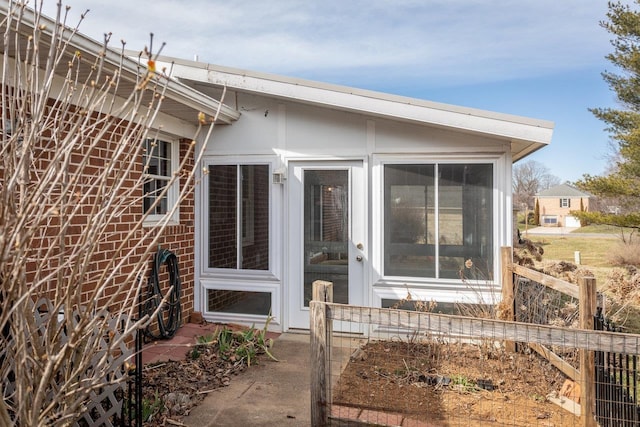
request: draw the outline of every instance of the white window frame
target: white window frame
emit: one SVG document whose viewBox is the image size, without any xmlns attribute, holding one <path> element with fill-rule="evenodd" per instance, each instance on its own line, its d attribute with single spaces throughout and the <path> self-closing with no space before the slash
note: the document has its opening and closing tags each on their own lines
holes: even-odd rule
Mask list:
<svg viewBox="0 0 640 427">
<path fill-rule="evenodd" d="M 570 208 L 570 199 L 568 198 L 560 198 L 560 207 L 563 208 Z"/>
<path fill-rule="evenodd" d="M 142 226 L 151 226 L 163 221 L 167 221 L 171 224 L 178 224 L 180 215 L 179 210 L 179 204 L 176 208 L 174 212 L 170 214 L 174 207 L 178 202 L 179 191 L 180 191 L 179 179 L 176 179 L 167 192 L 167 213 L 163 214 L 151 214 L 146 217 Z M 174 172 L 178 170 L 180 164 L 179 141 L 174 138 L 165 135 L 161 135 L 156 138 L 147 138 L 145 142 L 153 139 L 168 143 L 170 146 L 171 164 L 170 162 L 171 171 L 169 176 L 149 175 L 143 170 L 143 179 L 148 176 L 153 179 L 165 179 L 169 180 L 173 177 Z M 145 158 L 146 152 L 143 156 L 143 169 L 146 163 Z M 144 199 L 144 186 L 142 189 Z"/>
<path fill-rule="evenodd" d="M 202 245 L 199 255 L 201 268 L 200 275 L 203 279 L 208 278 L 242 280 L 256 280 L 279 281 L 281 273 L 280 258 L 275 256 L 277 250 L 281 250 L 280 230 L 277 226 L 277 220 L 280 216 L 280 204 L 282 188 L 282 184 L 273 184 L 271 177 L 275 169 L 277 159 L 271 156 L 267 158 L 256 156 L 239 157 L 236 156 L 209 158 L 203 160 L 204 169 L 208 171 L 210 166 L 223 165 L 234 165 L 238 166 L 249 165 L 269 165 L 270 190 L 269 205 L 269 270 L 261 270 L 219 268 L 209 267 L 208 257 L 209 253 L 209 215 L 208 211 L 209 183 L 208 175 L 203 177 L 201 188 L 200 225 L 200 233 Z M 251 242 L 246 238 L 254 238 L 248 234 L 245 238 L 241 238 L 238 250 L 241 251 L 243 246 Z M 239 288 L 235 290 L 248 290 Z M 252 233 L 253 229 L 247 231 Z M 237 219 L 241 221 L 242 217 Z"/>
<path fill-rule="evenodd" d="M 196 232 L 198 237 L 196 241 L 196 288 L 194 295 L 196 303 L 206 319 L 211 321 L 242 322 L 257 324 L 265 324 L 268 319 L 277 330 L 281 323 L 282 257 L 275 254 L 282 254 L 282 211 L 281 207 L 284 185 L 274 184 L 271 178 L 279 160 L 273 156 L 207 156 L 202 160 L 203 170 L 208 171 L 210 166 L 221 165 L 268 165 L 270 181 L 269 216 L 269 270 L 254 270 L 211 268 L 208 261 L 209 251 L 209 218 L 208 214 L 209 198 L 209 175 L 201 174 L 200 196 L 196 208 Z M 208 312 L 206 297 L 207 289 L 224 289 L 236 291 L 271 292 L 272 316 L 268 316 L 237 313 Z"/>
<path fill-rule="evenodd" d="M 496 251 L 507 239 L 506 228 L 500 224 L 509 222 L 501 208 L 505 203 L 511 189 L 510 180 L 506 180 L 501 170 L 507 160 L 504 156 L 486 155 L 479 154 L 475 155 L 448 156 L 444 155 L 423 156 L 419 155 L 410 157 L 394 155 L 374 155 L 372 177 L 372 206 L 373 230 L 380 230 L 372 234 L 373 250 L 372 256 L 373 288 L 372 302 L 379 304 L 382 298 L 406 297 L 408 288 L 413 295 L 425 300 L 432 299 L 445 302 L 455 302 L 470 297 L 468 288 L 459 279 L 399 276 L 387 276 L 382 274 L 384 261 L 383 245 L 384 239 L 384 165 L 410 164 L 491 164 L 493 169 L 493 237 L 493 279 L 477 283 L 477 289 L 470 292 L 480 292 L 487 295 L 494 295 L 500 280 L 498 276 L 500 258 Z"/>
</svg>

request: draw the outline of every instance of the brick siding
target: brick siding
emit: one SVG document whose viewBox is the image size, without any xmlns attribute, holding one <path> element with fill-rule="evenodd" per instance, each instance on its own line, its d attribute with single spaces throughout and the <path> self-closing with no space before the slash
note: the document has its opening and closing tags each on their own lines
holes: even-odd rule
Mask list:
<svg viewBox="0 0 640 427">
<path fill-rule="evenodd" d="M 57 215 L 50 216 L 47 221 L 32 228 L 36 230 L 29 253 L 25 254 L 30 260 L 25 269 L 27 284 L 39 280 L 46 284 L 38 294 L 53 296 L 61 280 L 70 283 L 82 283 L 83 304 L 89 302 L 91 291 L 96 288 L 103 273 L 118 269 L 103 293 L 97 296 L 98 305 L 104 305 L 111 296 L 117 295 L 116 304 L 125 300 L 125 292 L 140 283 L 127 278 L 144 252 L 144 248 L 138 248 L 118 267 L 126 253 L 141 242 L 147 246 L 152 242 L 144 242 L 141 230 L 129 237 L 134 225 L 142 216 L 142 187 L 136 185 L 142 173 L 142 159 L 125 158 L 119 161 L 113 174 L 107 178 L 107 184 L 113 182 L 132 160 L 136 167 L 130 172 L 125 185 L 117 195 L 125 204 L 121 212 L 109 212 L 113 217 L 102 232 L 93 237 L 92 247 L 81 255 L 89 261 L 86 271 L 81 271 L 72 265 L 65 268 L 63 275 L 48 277 L 65 257 L 66 253 L 86 237 L 86 230 L 104 198 L 112 197 L 112 194 L 99 194 L 96 188 L 90 188 L 108 162 L 112 160 L 119 143 L 117 136 L 122 132 L 121 127 L 113 130 L 93 147 L 81 145 L 72 153 L 68 179 L 80 177 L 73 189 L 67 196 L 71 202 Z M 192 185 L 185 200 L 180 205 L 179 223 L 168 227 L 159 238 L 158 245 L 175 253 L 178 258 L 182 287 L 181 299 L 183 318 L 187 318 L 194 308 L 194 193 Z M 57 149 L 51 141 L 43 141 L 41 148 L 32 152 L 33 160 L 32 181 L 47 179 L 45 172 Z M 64 218 L 71 218 L 63 239 L 57 237 Z M 191 140 L 181 140 L 180 145 L 180 157 L 184 157 Z M 155 248 L 148 257 L 148 269 L 142 281 L 145 285 L 151 266 Z M 81 162 L 86 154 L 89 160 L 82 167 Z M 181 190 L 186 184 L 186 176 L 181 181 Z M 186 167 L 194 167 L 192 157 Z M 47 209 L 46 201 L 40 201 L 43 209 Z M 0 179 L 4 179 L 4 171 L 0 169 Z"/>
</svg>

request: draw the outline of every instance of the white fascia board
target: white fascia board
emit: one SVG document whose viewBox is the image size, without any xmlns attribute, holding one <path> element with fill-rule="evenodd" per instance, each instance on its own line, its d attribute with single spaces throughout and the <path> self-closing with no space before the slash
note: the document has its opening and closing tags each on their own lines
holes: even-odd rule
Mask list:
<svg viewBox="0 0 640 427">
<path fill-rule="evenodd" d="M 141 105 L 135 116 L 132 116 L 132 109 L 124 107 L 129 101 L 124 98 L 109 93 L 102 102 L 96 105 L 98 108 L 93 111 L 99 114 L 113 115 L 119 119 L 135 121 L 154 113 L 145 105 Z M 191 122 L 187 122 L 176 117 L 162 112 L 162 107 L 151 124 L 152 129 L 161 129 L 163 133 L 168 133 L 181 138 L 193 138 L 197 133 L 197 128 L 196 121 Z M 51 84 L 50 95 L 53 99 L 61 97 L 66 97 L 70 92 L 66 79 L 62 76 L 54 75 Z M 7 58 L 6 63 L 9 69 L 4 70 L 4 55 L 0 54 L 0 73 L 6 74 L 5 83 L 7 84 L 14 83 L 17 77 L 13 75 L 16 68 L 16 61 L 12 58 Z M 78 98 L 82 95 L 74 91 L 70 103 L 77 106 L 82 105 L 82 101 Z M 44 81 L 44 71 L 39 70 L 39 77 L 40 81 Z M 27 82 L 22 82 L 23 87 L 27 87 Z M 20 76 L 24 79 L 26 76 Z"/>
<path fill-rule="evenodd" d="M 231 69 L 200 63 L 189 64 L 188 61 L 173 62 L 173 77 L 180 78 L 227 87 L 232 89 L 319 105 L 382 117 L 409 121 L 470 132 L 496 136 L 512 140 L 526 141 L 540 147 L 548 144 L 551 140 L 554 126 L 552 122 L 464 107 L 456 106 L 364 90 L 297 79 Z"/>
</svg>

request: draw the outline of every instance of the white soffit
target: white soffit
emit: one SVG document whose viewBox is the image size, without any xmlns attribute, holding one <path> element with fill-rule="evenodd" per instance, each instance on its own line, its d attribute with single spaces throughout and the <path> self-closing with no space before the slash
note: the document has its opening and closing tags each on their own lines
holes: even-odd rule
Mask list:
<svg viewBox="0 0 640 427">
<path fill-rule="evenodd" d="M 369 115 L 451 129 L 466 132 L 487 135 L 507 140 L 511 143 L 513 160 L 517 160 L 550 143 L 554 126 L 553 122 L 465 107 L 411 98 L 354 88 L 225 67 L 210 64 L 171 58 L 163 58 L 157 62 L 166 61 L 167 69 L 172 69 L 172 75 L 177 78 L 219 86 L 225 86 L 230 89 L 272 97 L 286 99 Z"/>
</svg>

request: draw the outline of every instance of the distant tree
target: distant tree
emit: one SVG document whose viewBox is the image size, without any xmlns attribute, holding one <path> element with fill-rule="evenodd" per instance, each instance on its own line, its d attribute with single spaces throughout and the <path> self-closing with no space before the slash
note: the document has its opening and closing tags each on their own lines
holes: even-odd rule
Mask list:
<svg viewBox="0 0 640 427">
<path fill-rule="evenodd" d="M 604 79 L 617 96 L 619 108 L 594 108 L 590 110 L 595 116 L 607 124 L 607 130 L 611 136 L 615 152 L 612 157 L 612 164 L 607 174 L 602 176 L 584 175 L 582 179 L 576 183 L 578 187 L 592 193 L 607 202 L 602 204 L 608 208 L 599 212 L 575 212 L 581 221 L 587 221 L 591 223 L 608 224 L 623 227 L 640 228 L 640 69 L 640 12 L 634 10 L 628 5 L 610 2 L 606 21 L 601 22 L 601 26 L 615 37 L 611 42 L 615 50 L 606 57 L 620 72 L 606 71 L 602 73 Z"/>
<path fill-rule="evenodd" d="M 538 198 L 537 200 L 536 198 L 534 212 L 533 225 L 539 226 L 540 224 L 540 210 Z"/>
<path fill-rule="evenodd" d="M 513 194 L 514 206 L 518 208 L 532 208 L 535 200 L 535 195 L 539 192 L 559 184 L 561 180 L 556 176 L 551 174 L 548 168 L 541 163 L 534 160 L 529 160 L 523 163 L 516 164 L 513 169 Z"/>
</svg>

